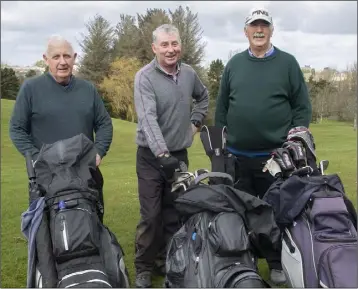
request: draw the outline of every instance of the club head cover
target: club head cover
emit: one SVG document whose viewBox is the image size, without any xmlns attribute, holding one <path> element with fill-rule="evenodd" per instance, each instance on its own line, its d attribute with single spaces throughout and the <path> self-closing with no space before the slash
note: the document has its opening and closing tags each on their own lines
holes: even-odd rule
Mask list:
<svg viewBox="0 0 358 289">
<path fill-rule="evenodd" d="M 300 126 L 292 128 L 288 133 L 287 140 L 288 141 L 300 142 L 304 147 L 306 151 L 306 154 L 310 154 L 313 158 L 315 162 L 316 160 L 315 144 L 313 136 L 309 130 L 308 128 L 301 126 Z"/>
<path fill-rule="evenodd" d="M 296 168 L 294 165 L 293 161 L 288 150 L 285 148 L 277 148 L 279 149 L 275 149 L 271 154 L 273 156 L 273 160 L 277 162 L 279 165 L 283 174 L 283 175 L 287 176 L 291 174 Z"/>
<path fill-rule="evenodd" d="M 300 142 L 288 141 L 284 143 L 282 147 L 287 149 L 288 150 L 293 161 L 297 169 L 305 166 L 307 165 L 307 161 L 305 151 L 303 146 Z"/>
</svg>

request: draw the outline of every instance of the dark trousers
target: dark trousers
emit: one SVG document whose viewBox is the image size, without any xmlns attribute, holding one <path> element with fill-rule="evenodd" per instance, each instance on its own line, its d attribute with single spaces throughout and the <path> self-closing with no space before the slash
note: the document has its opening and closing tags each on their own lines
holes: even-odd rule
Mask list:
<svg viewBox="0 0 358 289">
<path fill-rule="evenodd" d="M 265 157 L 257 157 L 253 158 L 241 156 L 237 156 L 235 164 L 235 188 L 244 191 L 253 195 L 257 197 L 262 198 L 268 189 L 275 179 L 267 172 L 262 172 L 265 163 L 269 158 L 269 156 Z M 267 260 L 268 265 L 270 269 L 275 269 L 282 270 L 281 259 L 281 252 L 280 250 L 274 253 L 275 256 Z"/>
<path fill-rule="evenodd" d="M 166 251 L 167 244 L 172 235 L 180 228 L 180 224 L 178 215 L 173 205 L 173 200 L 171 196 L 171 183 L 168 182 L 162 170 L 160 169 L 158 161 L 149 148 L 139 147 L 137 151 L 136 169 L 138 180 L 138 190 L 140 206 L 140 220 L 137 226 L 135 241 L 135 266 L 137 274 L 144 271 L 153 271 L 155 262 L 158 261 L 159 265 L 165 265 Z M 170 153 L 180 161 L 184 161 L 188 167 L 188 159 L 187 150 Z"/>
</svg>

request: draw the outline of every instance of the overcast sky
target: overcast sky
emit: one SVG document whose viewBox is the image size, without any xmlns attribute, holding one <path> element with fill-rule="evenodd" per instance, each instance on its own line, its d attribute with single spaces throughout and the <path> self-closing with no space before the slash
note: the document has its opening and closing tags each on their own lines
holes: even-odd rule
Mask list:
<svg viewBox="0 0 358 289">
<path fill-rule="evenodd" d="M 31 65 L 41 58 L 48 38 L 52 34 L 60 34 L 71 40 L 79 55 L 82 52 L 77 42 L 81 37 L 81 33 L 85 32 L 85 23 L 97 13 L 109 20 L 115 26 L 121 13 L 129 14 L 134 16 L 138 13 L 144 13 L 147 8 L 160 8 L 173 10 L 180 5 L 189 6 L 193 12 L 198 13 L 200 24 L 203 30 L 203 40 L 207 42 L 205 64 L 220 57 L 225 63 L 231 50 L 244 50 L 249 46 L 243 31 L 245 17 L 252 7 L 263 7 L 268 8 L 273 17 L 275 28 L 272 43 L 282 49 L 294 55 L 302 66 L 310 65 L 318 69 L 328 66 L 341 70 L 357 60 L 357 1 L 342 2 L 320 1 L 295 2 L 269 1 L 245 2 L 218 1 L 206 2 L 176 1 L 154 1 L 132 2 L 128 1 L 116 2 L 91 1 L 87 2 L 79 1 L 57 1 L 52 2 L 42 1 L 29 1 L 7 2 L 1 1 L 1 62 L 13 65 Z"/>
</svg>

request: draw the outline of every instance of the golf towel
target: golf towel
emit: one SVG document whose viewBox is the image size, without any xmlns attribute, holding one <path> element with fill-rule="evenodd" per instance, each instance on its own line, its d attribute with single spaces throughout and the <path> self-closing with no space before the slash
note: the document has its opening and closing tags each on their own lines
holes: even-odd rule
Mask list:
<svg viewBox="0 0 358 289">
<path fill-rule="evenodd" d="M 35 245 L 36 234 L 42 219 L 43 211 L 45 203 L 44 196 L 31 203 L 27 211 L 26 211 L 21 215 L 22 219 L 21 226 L 21 230 L 24 235 L 28 241 L 28 258 L 27 281 L 27 288 L 31 288 L 33 283 L 32 277 L 33 268 L 35 259 L 35 255 L 36 243 Z"/>
</svg>

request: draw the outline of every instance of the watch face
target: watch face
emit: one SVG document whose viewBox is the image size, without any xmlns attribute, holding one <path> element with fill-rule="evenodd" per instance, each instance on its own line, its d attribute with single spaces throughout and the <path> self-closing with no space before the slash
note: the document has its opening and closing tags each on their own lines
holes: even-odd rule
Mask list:
<svg viewBox="0 0 358 289">
<path fill-rule="evenodd" d="M 195 125 L 193 126 L 200 127 L 200 122 L 198 121 L 193 121 L 192 123 Z"/>
</svg>

